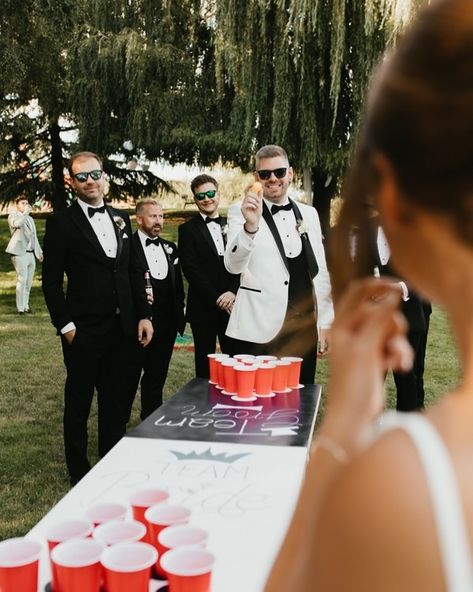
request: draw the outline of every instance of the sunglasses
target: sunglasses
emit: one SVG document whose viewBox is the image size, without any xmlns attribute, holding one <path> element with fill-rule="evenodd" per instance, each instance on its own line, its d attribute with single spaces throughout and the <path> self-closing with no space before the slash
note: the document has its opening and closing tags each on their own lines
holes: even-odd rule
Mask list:
<svg viewBox="0 0 473 592">
<path fill-rule="evenodd" d="M 213 199 L 216 195 L 217 191 L 215 190 L 209 190 L 205 192 L 201 192 L 194 194 L 195 198 L 199 201 L 203 201 L 207 196 L 209 199 Z"/>
<path fill-rule="evenodd" d="M 261 180 L 269 180 L 271 176 L 271 174 L 274 174 L 277 179 L 281 179 L 285 177 L 287 172 L 287 167 L 283 167 L 275 169 L 272 170 L 264 169 L 256 171 L 258 175 Z"/>
<path fill-rule="evenodd" d="M 101 170 L 92 170 L 94 171 L 85 172 L 81 172 L 73 175 L 73 178 L 77 181 L 81 183 L 85 183 L 88 179 L 89 175 L 90 176 L 92 180 L 96 181 L 100 179 L 102 177 L 103 171 Z"/>
</svg>

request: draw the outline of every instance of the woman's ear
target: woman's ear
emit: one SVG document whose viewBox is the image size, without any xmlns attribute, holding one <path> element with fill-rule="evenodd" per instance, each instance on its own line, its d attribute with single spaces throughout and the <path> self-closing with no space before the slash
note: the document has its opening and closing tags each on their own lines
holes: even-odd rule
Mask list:
<svg viewBox="0 0 473 592">
<path fill-rule="evenodd" d="M 383 225 L 403 225 L 409 224 L 413 221 L 412 211 L 402 194 L 400 189 L 391 163 L 384 154 L 378 153 L 373 156 L 373 164 L 379 176 L 378 189 L 376 197 L 376 205 L 382 217 Z"/>
</svg>

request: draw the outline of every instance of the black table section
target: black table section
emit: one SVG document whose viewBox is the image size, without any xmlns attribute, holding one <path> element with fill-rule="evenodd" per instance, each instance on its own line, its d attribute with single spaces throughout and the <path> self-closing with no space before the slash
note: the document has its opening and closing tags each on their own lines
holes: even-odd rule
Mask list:
<svg viewBox="0 0 473 592">
<path fill-rule="evenodd" d="M 258 398 L 253 401 L 236 401 L 203 379 L 194 378 L 138 426 L 127 433 L 128 437 L 217 442 L 225 442 L 281 446 L 308 446 L 310 442 L 321 393 L 321 385 L 306 385 L 302 388 L 268 398 Z"/>
</svg>

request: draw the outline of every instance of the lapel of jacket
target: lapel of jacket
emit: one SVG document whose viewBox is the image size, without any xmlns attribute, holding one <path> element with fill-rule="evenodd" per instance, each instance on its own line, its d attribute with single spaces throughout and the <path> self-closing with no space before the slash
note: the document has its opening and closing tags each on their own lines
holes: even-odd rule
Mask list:
<svg viewBox="0 0 473 592">
<path fill-rule="evenodd" d="M 143 272 L 147 270 L 149 271 L 149 267 L 143 247 L 137 230 L 134 232 L 133 237 L 135 252 L 138 254 Z"/>
<path fill-rule="evenodd" d="M 175 272 L 173 259 L 167 252 L 166 248 L 170 248 L 174 251 L 169 243 L 160 238 L 160 243 L 162 247 L 168 263 L 168 268 L 172 285 L 173 293 L 175 293 Z M 170 255 L 174 255 L 173 251 Z"/>
<path fill-rule="evenodd" d="M 209 230 L 206 223 L 202 217 L 199 212 L 196 222 L 199 231 L 214 253 L 218 258 L 218 252 Z"/>
<path fill-rule="evenodd" d="M 115 260 L 107 257 L 91 225 L 87 219 L 79 204 L 75 201 L 69 208 L 70 214 L 73 220 L 86 238 L 103 258 L 109 262 L 115 262 Z"/>
<path fill-rule="evenodd" d="M 220 220 L 220 227 L 224 248 L 225 250 L 227 243 L 227 234 L 226 229 L 224 232 L 224 230 L 227 225 L 227 218 L 221 215 Z"/>
<path fill-rule="evenodd" d="M 309 275 L 312 280 L 317 274 L 319 270 L 315 255 L 311 244 L 307 232 L 300 232 L 301 239 L 302 245 L 306 259 Z M 297 204 L 293 199 L 289 199 L 293 209 L 295 215 L 298 231 L 300 226 L 303 222 L 303 218 Z"/>
<path fill-rule="evenodd" d="M 284 264 L 289 272 L 289 267 L 283 244 L 277 228 L 272 215 L 269 209 L 264 201 L 263 202 L 262 215 L 268 226 L 272 234 Z M 267 263 L 270 264 L 270 262 Z"/>
<path fill-rule="evenodd" d="M 113 227 L 117 240 L 117 252 L 115 261 L 118 263 L 123 249 L 123 245 L 122 230 L 126 230 L 126 223 L 121 231 L 115 222 L 114 217 L 119 217 L 125 222 L 123 218 L 117 214 L 115 212 L 110 206 L 106 205 L 106 210 L 110 217 L 112 222 Z"/>
</svg>

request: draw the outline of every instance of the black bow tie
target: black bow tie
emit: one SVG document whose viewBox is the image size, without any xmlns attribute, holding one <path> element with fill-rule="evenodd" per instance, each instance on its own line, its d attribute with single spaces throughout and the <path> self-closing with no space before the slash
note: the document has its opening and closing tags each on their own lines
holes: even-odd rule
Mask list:
<svg viewBox="0 0 473 592">
<path fill-rule="evenodd" d="M 106 209 L 105 205 L 104 205 L 101 207 L 96 208 L 88 207 L 88 212 L 89 218 L 91 218 L 97 213 L 105 213 Z"/>
<path fill-rule="evenodd" d="M 218 224 L 222 223 L 221 222 L 221 218 L 222 217 L 218 216 L 214 218 L 210 218 L 212 217 L 207 216 L 205 220 L 206 224 L 208 224 L 214 222 Z"/>
<path fill-rule="evenodd" d="M 274 204 L 271 207 L 271 214 L 274 215 L 280 211 L 283 210 L 287 211 L 291 211 L 292 209 L 292 205 L 290 202 L 286 204 L 281 206 Z"/>
<path fill-rule="evenodd" d="M 145 245 L 146 247 L 152 244 L 156 245 L 154 246 L 159 246 L 159 237 L 153 239 L 147 238 L 146 237 Z"/>
</svg>

